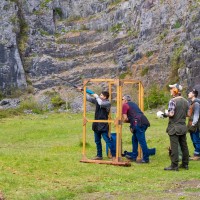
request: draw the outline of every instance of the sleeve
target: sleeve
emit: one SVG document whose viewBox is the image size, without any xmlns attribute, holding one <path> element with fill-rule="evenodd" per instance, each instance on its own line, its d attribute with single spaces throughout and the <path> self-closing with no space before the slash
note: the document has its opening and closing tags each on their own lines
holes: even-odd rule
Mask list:
<svg viewBox="0 0 200 200">
<path fill-rule="evenodd" d="M 173 117 L 174 115 L 175 110 L 176 106 L 175 102 L 172 98 L 169 102 L 168 109 L 169 117 Z"/>
<path fill-rule="evenodd" d="M 194 114 L 193 118 L 192 125 L 196 125 L 199 119 L 199 103 L 195 102 L 194 105 Z"/>
<path fill-rule="evenodd" d="M 91 103 L 95 104 L 96 103 L 96 99 L 87 94 L 86 95 L 86 100 Z"/>
<path fill-rule="evenodd" d="M 110 101 L 106 100 L 103 101 L 100 97 L 97 97 L 96 100 L 99 105 L 103 108 L 105 108 L 110 109 L 111 105 Z"/>
<path fill-rule="evenodd" d="M 126 103 L 124 103 L 122 107 L 122 114 L 127 114 L 127 113 L 129 109 L 129 105 Z"/>
<path fill-rule="evenodd" d="M 89 94 L 93 94 L 95 93 L 91 90 L 86 88 L 86 93 Z"/>
</svg>

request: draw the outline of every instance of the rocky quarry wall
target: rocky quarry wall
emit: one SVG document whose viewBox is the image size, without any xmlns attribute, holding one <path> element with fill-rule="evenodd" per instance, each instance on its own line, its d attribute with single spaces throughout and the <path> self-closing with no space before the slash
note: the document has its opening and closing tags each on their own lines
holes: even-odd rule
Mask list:
<svg viewBox="0 0 200 200">
<path fill-rule="evenodd" d="M 3 92 L 12 88 L 25 88 L 30 85 L 36 93 L 54 87 L 60 87 L 66 83 L 60 79 L 56 78 L 57 75 L 75 83 L 80 83 L 83 78 L 119 78 L 126 77 L 134 79 L 140 79 L 144 84 L 146 88 L 151 87 L 152 84 L 157 84 L 162 88 L 170 83 L 180 82 L 186 88 L 190 88 L 200 84 L 200 0 L 0 0 L 0 32 L 0 90 Z"/>
</svg>

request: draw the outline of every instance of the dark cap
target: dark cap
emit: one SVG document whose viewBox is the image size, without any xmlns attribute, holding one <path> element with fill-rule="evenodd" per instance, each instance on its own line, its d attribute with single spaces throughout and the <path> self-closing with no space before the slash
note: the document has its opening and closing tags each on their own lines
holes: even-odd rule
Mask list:
<svg viewBox="0 0 200 200">
<path fill-rule="evenodd" d="M 192 92 L 196 98 L 198 95 L 198 91 L 196 89 L 192 89 Z"/>
</svg>

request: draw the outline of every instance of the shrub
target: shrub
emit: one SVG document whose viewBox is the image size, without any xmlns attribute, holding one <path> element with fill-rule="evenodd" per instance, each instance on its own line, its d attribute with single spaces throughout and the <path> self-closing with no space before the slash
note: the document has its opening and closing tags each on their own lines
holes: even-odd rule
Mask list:
<svg viewBox="0 0 200 200">
<path fill-rule="evenodd" d="M 21 100 L 20 107 L 16 110 L 20 111 L 18 112 L 21 113 L 25 110 L 32 110 L 32 112 L 37 114 L 41 114 L 43 113 L 42 108 L 32 97 L 30 97 L 26 99 L 22 101 Z"/>
<path fill-rule="evenodd" d="M 173 27 L 173 28 L 177 29 L 181 27 L 182 25 L 180 21 L 179 20 L 177 21 L 176 22 Z"/>
<path fill-rule="evenodd" d="M 64 102 L 58 94 L 56 95 L 51 98 L 51 102 L 53 105 L 53 106 L 57 108 L 64 104 L 65 104 L 65 100 Z"/>
<path fill-rule="evenodd" d="M 141 72 L 141 76 L 144 76 L 148 73 L 149 69 L 148 67 L 144 67 Z"/>
<path fill-rule="evenodd" d="M 147 57 L 149 57 L 153 55 L 155 53 L 152 51 L 148 51 L 146 54 Z"/>
<path fill-rule="evenodd" d="M 169 31 L 166 29 L 159 35 L 159 40 L 161 41 L 167 36 Z"/>
<path fill-rule="evenodd" d="M 2 118 L 13 117 L 11 116 L 16 116 L 24 114 L 24 110 L 30 110 L 34 113 L 38 114 L 42 114 L 43 112 L 42 108 L 37 103 L 32 97 L 28 97 L 30 98 L 27 98 L 23 100 L 21 100 L 20 106 L 17 108 L 13 108 L 2 110 L 0 112 L 0 119 Z"/>
<path fill-rule="evenodd" d="M 183 52 L 184 47 L 182 44 L 181 46 L 175 49 L 171 58 L 170 62 L 171 68 L 172 66 L 171 74 L 169 79 L 173 82 L 175 82 L 179 81 L 178 74 L 178 70 L 183 67 L 184 67 L 185 63 L 183 59 L 182 60 L 181 55 Z"/>
<path fill-rule="evenodd" d="M 4 97 L 2 92 L 0 90 L 0 100 L 4 99 L 2 98 Z"/>
<path fill-rule="evenodd" d="M 63 15 L 62 10 L 61 8 L 55 8 L 55 12 L 61 19 Z"/>
<path fill-rule="evenodd" d="M 128 49 L 129 54 L 130 53 L 133 53 L 135 49 L 134 45 L 132 44 Z"/>
<path fill-rule="evenodd" d="M 110 30 L 112 31 L 110 32 L 117 33 L 120 31 L 121 31 L 122 25 L 121 23 L 120 23 L 117 24 L 112 26 Z"/>
<path fill-rule="evenodd" d="M 113 6 L 118 4 L 121 3 L 122 0 L 113 0 L 111 4 L 110 3 L 111 7 L 113 4 Z"/>
<path fill-rule="evenodd" d="M 169 101 L 169 97 L 166 95 L 165 91 L 160 89 L 157 85 L 154 84 L 149 90 L 149 91 L 144 99 L 144 108 L 145 110 L 150 109 L 157 108 L 159 106 L 164 105 Z"/>
</svg>

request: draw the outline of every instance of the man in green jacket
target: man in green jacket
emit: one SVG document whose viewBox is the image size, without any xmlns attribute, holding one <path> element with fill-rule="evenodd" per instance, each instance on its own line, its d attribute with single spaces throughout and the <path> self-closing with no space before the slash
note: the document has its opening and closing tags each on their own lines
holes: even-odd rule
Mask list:
<svg viewBox="0 0 200 200">
<path fill-rule="evenodd" d="M 168 109 L 168 113 L 164 113 L 163 117 L 169 117 L 169 121 L 168 125 L 167 130 L 166 130 L 168 134 L 170 139 L 171 153 L 171 164 L 169 167 L 165 167 L 164 170 L 173 170 L 178 171 L 180 167 L 181 168 L 188 170 L 189 158 L 189 152 L 187 144 L 186 135 L 187 131 L 186 120 L 188 109 L 188 101 L 180 95 L 180 91 L 182 90 L 182 86 L 178 84 L 173 84 L 175 85 L 169 85 L 170 89 L 171 96 L 173 97 L 169 102 Z M 179 159 L 179 154 L 178 149 L 179 143 L 181 148 L 182 154 L 182 163 L 179 167 L 178 165 Z"/>
</svg>

